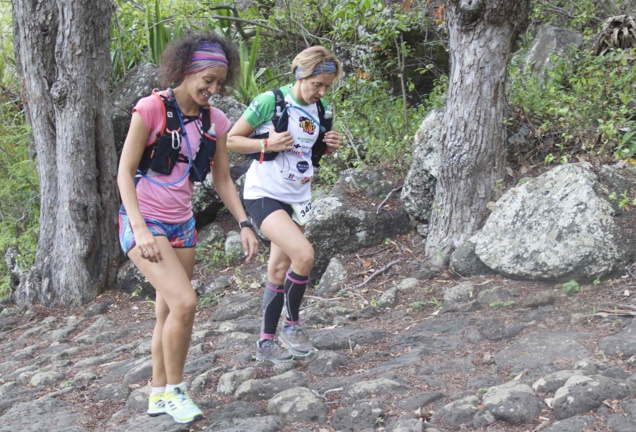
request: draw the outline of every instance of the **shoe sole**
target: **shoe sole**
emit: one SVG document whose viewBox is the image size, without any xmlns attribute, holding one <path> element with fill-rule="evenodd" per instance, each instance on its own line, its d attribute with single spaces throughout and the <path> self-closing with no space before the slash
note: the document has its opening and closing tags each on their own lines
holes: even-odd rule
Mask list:
<svg viewBox="0 0 636 432">
<path fill-rule="evenodd" d="M 202 415 L 196 415 L 192 420 L 182 421 L 179 420 L 171 416 L 176 423 L 183 424 L 190 424 L 204 419 L 204 416 Z M 168 414 L 170 413 L 165 413 Z"/>
<path fill-rule="evenodd" d="M 270 362 L 274 364 L 279 364 L 292 362 L 294 360 L 293 356 L 291 359 L 286 360 L 282 360 L 267 358 L 260 358 L 257 356 L 256 355 L 255 359 L 260 362 Z"/>
<path fill-rule="evenodd" d="M 280 335 L 279 336 L 279 340 L 287 349 L 294 357 L 294 358 L 299 357 L 303 358 L 308 356 L 317 351 L 315 347 L 308 351 L 302 351 L 298 350 L 291 346 L 291 345 L 285 338 Z"/>
<path fill-rule="evenodd" d="M 164 411 L 160 412 L 147 412 L 147 414 L 151 417 L 156 417 L 161 415 L 168 414 Z"/>
<path fill-rule="evenodd" d="M 294 357 L 294 359 L 298 357 L 303 358 L 310 356 L 313 353 L 317 351 L 317 350 L 318 349 L 314 348 L 312 350 L 306 351 L 302 351 L 295 349 L 289 344 L 285 341 L 283 339 L 279 338 L 281 342 Z"/>
</svg>

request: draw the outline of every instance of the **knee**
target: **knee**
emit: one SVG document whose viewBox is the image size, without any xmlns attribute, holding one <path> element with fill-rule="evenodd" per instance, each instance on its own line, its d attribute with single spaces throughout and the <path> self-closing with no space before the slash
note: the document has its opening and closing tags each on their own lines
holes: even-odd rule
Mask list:
<svg viewBox="0 0 636 432">
<path fill-rule="evenodd" d="M 289 268 L 290 264 L 289 262 L 282 262 L 284 263 L 278 262 L 279 263 L 270 262 L 268 265 L 268 276 L 273 283 L 281 284 L 285 277 L 286 273 Z"/>
<path fill-rule="evenodd" d="M 193 322 L 194 316 L 196 311 L 197 301 L 196 295 L 193 290 L 191 295 L 187 295 L 180 299 L 170 306 L 170 314 L 173 318 L 178 320 L 186 324 Z"/>
<path fill-rule="evenodd" d="M 292 258 L 292 265 L 295 267 L 304 269 L 308 272 L 310 271 L 314 261 L 314 251 L 313 246 L 309 245 Z"/>
</svg>

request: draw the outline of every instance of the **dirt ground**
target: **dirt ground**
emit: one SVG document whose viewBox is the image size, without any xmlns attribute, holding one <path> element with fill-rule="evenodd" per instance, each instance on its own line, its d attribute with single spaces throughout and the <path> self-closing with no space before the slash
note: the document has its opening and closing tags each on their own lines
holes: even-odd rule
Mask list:
<svg viewBox="0 0 636 432">
<path fill-rule="evenodd" d="M 498 275 L 469 278 L 478 287 L 503 286 L 521 299 L 538 290 L 555 290 L 558 294 L 554 307 L 562 312 L 564 320 L 550 323 L 550 330 L 575 330 L 593 333 L 595 337 L 584 342 L 594 348 L 598 339 L 617 332 L 636 314 L 636 278 L 627 271 L 623 277 L 582 285 L 579 293 L 568 296 L 552 283 L 509 280 Z M 406 277 L 418 264 L 422 246 L 413 242 L 414 235 L 410 234 L 391 239 L 384 244 L 346 255 L 342 259 L 350 276 L 346 288 L 336 297 L 328 299 L 317 299 L 312 288 L 307 291 L 306 307 L 317 301 L 333 302 L 352 311 L 360 311 L 374 307 L 386 288 Z M 414 289 L 400 293 L 400 302 L 394 309 L 374 314 L 362 324 L 391 334 L 421 321 L 434 318 L 441 310 L 445 290 L 465 280 L 447 269 L 435 279 L 423 281 Z M 110 303 L 107 318 L 122 326 L 134 321 L 151 325 L 154 313 L 151 300 L 111 290 L 100 295 L 94 303 Z M 239 272 L 234 267 L 215 268 L 198 266 L 195 272 L 199 279 L 206 280 L 223 273 L 231 275 L 232 285 L 226 295 L 247 291 L 260 296 L 260 287 L 248 276 L 250 268 L 261 266 L 262 258 L 250 264 L 243 264 Z M 82 406 L 91 417 L 83 419 L 82 426 L 92 430 L 104 430 L 108 419 L 123 406 L 96 404 L 84 392 L 71 392 L 61 397 Z M 389 352 L 388 341 L 372 346 L 361 346 L 346 353 L 355 368 L 341 370 L 343 376 L 372 368 L 382 360 L 374 353 Z M 522 312 L 514 305 L 477 312 L 507 322 L 514 321 Z M 217 407 L 230 401 L 232 397 L 216 395 L 216 384 L 209 386 L 205 395 L 198 394 L 196 399 L 206 401 L 202 406 Z M 449 395 L 462 392 L 469 376 L 441 376 L 447 385 L 443 392 Z M 216 305 L 202 301 L 195 318 L 197 322 L 209 322 Z M 73 311 L 38 308 L 37 321 L 51 315 L 66 316 L 73 313 L 81 315 L 81 310 Z M 475 345 L 465 344 L 466 351 L 453 353 L 454 358 L 464 358 L 475 353 Z M 490 343 L 479 348 L 480 353 L 496 353 L 502 343 Z M 612 362 L 635 374 L 636 369 L 627 359 L 619 359 Z M 502 423 L 501 429 L 490 427 L 488 431 L 524 431 L 528 428 L 513 428 Z M 327 426 L 305 425 L 307 430 L 330 431 Z M 572 323 L 569 318 L 578 312 L 586 317 L 577 323 Z M 260 368 L 260 378 L 273 375 L 271 368 Z M 433 413 L 429 407 L 419 412 L 423 418 L 430 418 Z M 381 273 L 376 272 L 397 259 L 402 260 Z M 360 288 L 353 289 L 374 274 L 372 280 Z M 233 227 L 234 221 L 227 221 L 225 216 L 219 221 Z M 91 357 L 90 347 L 86 347 L 83 357 Z M 602 363 L 607 360 L 599 352 L 597 362 Z M 338 407 L 336 398 L 329 405 L 332 410 Z M 202 425 L 192 425 L 192 430 L 204 430 Z M 233 361 L 228 358 L 219 358 L 218 363 Z M 445 359 L 431 357 L 431 364 Z M 542 416 L 547 421 L 551 419 L 550 412 Z M 396 316 L 403 316 L 396 328 Z M 23 328 L 27 331 L 28 325 L 25 321 Z M 418 390 L 428 390 L 425 385 Z M 13 336 L 19 336 L 20 329 Z M 214 345 L 210 342 L 210 352 Z"/>
<path fill-rule="evenodd" d="M 438 315 L 442 306 L 445 290 L 469 279 L 479 288 L 503 286 L 520 300 L 539 290 L 552 290 L 558 295 L 553 307 L 560 312 L 563 318 L 549 322 L 549 331 L 574 330 L 592 333 L 596 336 L 584 342 L 595 348 L 598 339 L 617 332 L 636 315 L 636 269 L 628 270 L 614 278 L 580 284 L 580 292 L 569 295 L 554 282 L 518 281 L 495 275 L 463 278 L 446 268 L 434 279 L 422 281 L 412 290 L 400 292 L 399 303 L 394 309 L 374 313 L 362 324 L 391 334 Z M 421 262 L 423 251 L 422 238 L 413 231 L 408 234 L 389 239 L 382 244 L 342 256 L 341 259 L 349 274 L 345 289 L 332 298 L 317 298 L 312 287 L 307 290 L 305 308 L 315 302 L 333 303 L 357 312 L 376 308 L 378 300 L 387 288 L 407 277 Z M 231 286 L 224 295 L 249 292 L 260 297 L 261 289 L 253 272 L 266 262 L 266 250 L 261 250 L 256 260 L 236 266 L 210 265 L 210 260 L 200 259 L 195 270 L 195 278 L 205 283 L 222 274 L 230 275 Z M 111 290 L 99 296 L 93 303 L 106 303 L 110 305 L 107 317 L 118 325 L 125 325 L 135 321 L 151 327 L 154 313 L 151 299 Z M 90 430 L 104 430 L 111 416 L 124 406 L 95 403 L 87 394 L 79 391 L 60 396 L 83 407 L 90 417 L 83 420 L 82 426 Z M 375 355 L 389 349 L 386 341 L 374 346 L 361 346 L 346 353 L 356 368 L 343 368 L 341 375 L 349 375 L 368 369 L 384 360 Z M 91 304 L 76 310 L 33 308 L 37 313 L 26 322 L 18 323 L 12 336 L 17 337 L 29 328 L 29 322 L 39 321 L 50 315 L 64 317 L 73 314 L 80 316 Z M 476 313 L 506 322 L 515 321 L 522 312 L 519 303 L 489 308 Z M 197 400 L 203 400 L 202 406 L 210 410 L 230 401 L 232 397 L 215 394 L 216 383 L 212 383 L 204 395 L 196 394 Z M 468 376 L 440 376 L 448 384 L 443 393 L 450 395 L 464 391 Z M 208 322 L 216 307 L 216 302 L 202 299 L 194 322 Z M 621 218 L 621 224 L 633 230 L 636 211 L 628 206 Z M 630 359 L 612 359 L 612 363 L 632 373 L 636 373 L 636 369 Z M 493 342 L 479 347 L 479 356 L 489 352 L 495 354 L 504 342 Z M 225 212 L 217 221 L 227 230 L 235 229 L 236 222 Z M 525 432 L 528 427 L 516 428 L 502 424 L 486 429 L 490 431 Z M 452 357 L 463 358 L 475 353 L 475 345 L 466 343 L 464 352 L 454 352 Z M 329 432 L 328 426 L 303 425 L 308 430 Z M 429 406 L 417 413 L 423 418 L 429 418 L 433 414 Z M 260 368 L 259 372 L 263 377 L 273 375 L 271 368 Z M 595 351 L 596 361 L 603 363 L 608 361 L 601 352 Z M 329 401 L 331 413 L 338 405 L 334 394 L 334 400 Z M 369 201 L 361 204 L 375 209 L 379 203 Z M 608 408 L 620 414 L 620 403 Z M 547 411 L 542 417 L 546 422 L 553 420 Z M 86 347 L 83 357 L 91 357 L 90 347 Z M 192 426 L 192 430 L 203 430 L 204 424 Z M 578 320 L 571 320 L 572 314 L 583 314 Z M 218 363 L 234 361 L 220 356 Z M 445 360 L 432 356 L 431 363 Z M 207 347 L 212 352 L 214 344 L 212 340 Z M 399 260 L 399 262 L 381 271 L 390 263 Z M 418 389 L 423 392 L 427 387 L 423 384 Z M 131 335 L 131 340 L 137 340 L 138 335 Z M 389 200 L 386 205 L 396 205 Z"/>
</svg>

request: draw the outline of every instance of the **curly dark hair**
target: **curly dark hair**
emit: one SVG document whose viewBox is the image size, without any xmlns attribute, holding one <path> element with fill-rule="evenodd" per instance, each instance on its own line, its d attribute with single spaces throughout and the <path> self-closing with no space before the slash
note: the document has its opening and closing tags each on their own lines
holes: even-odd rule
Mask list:
<svg viewBox="0 0 636 432">
<path fill-rule="evenodd" d="M 227 76 L 222 85 L 219 92 L 223 95 L 228 87 L 232 87 L 238 79 L 240 72 L 239 56 L 238 51 L 232 42 L 215 33 L 197 33 L 187 35 L 170 43 L 163 52 L 162 59 L 158 74 L 158 81 L 161 86 L 168 87 L 176 87 L 182 82 L 185 76 L 184 72 L 196 49 L 201 43 L 207 42 L 220 44 L 224 50 L 228 63 L 228 69 Z"/>
</svg>

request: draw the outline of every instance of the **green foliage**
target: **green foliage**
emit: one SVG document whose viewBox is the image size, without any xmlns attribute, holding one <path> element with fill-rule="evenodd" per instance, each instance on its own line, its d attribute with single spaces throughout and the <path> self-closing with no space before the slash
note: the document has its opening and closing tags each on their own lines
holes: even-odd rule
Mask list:
<svg viewBox="0 0 636 432">
<path fill-rule="evenodd" d="M 10 246 L 18 251 L 18 265 L 25 270 L 33 264 L 37 247 L 39 229 L 39 180 L 35 163 L 28 155 L 28 147 L 31 141 L 31 130 L 26 120 L 19 94 L 21 82 L 17 76 L 13 57 L 12 28 L 10 6 L 4 3 L 0 7 L 0 84 L 3 90 L 0 100 L 0 150 L 3 156 L 0 160 L 0 170 L 3 174 L 0 178 L 0 253 L 3 257 Z M 4 259 L 0 259 L 0 298 L 9 294 L 9 272 Z"/>
<path fill-rule="evenodd" d="M 273 79 L 273 73 L 267 68 L 261 67 L 256 71 L 257 56 L 260 48 L 260 31 L 257 30 L 256 34 L 252 41 L 251 48 L 248 48 L 248 43 L 243 40 L 239 41 L 239 48 L 241 72 L 239 87 L 236 91 L 237 99 L 244 104 L 247 105 L 259 94 L 269 89 L 258 85 L 257 81 L 262 77 L 269 81 Z"/>
<path fill-rule="evenodd" d="M 342 167 L 359 167 L 365 165 L 379 165 L 392 166 L 404 175 L 409 168 L 412 158 L 413 138 L 420 121 L 425 115 L 426 107 L 422 105 L 408 110 L 408 125 L 403 115 L 404 107 L 402 98 L 392 95 L 387 83 L 382 81 L 365 81 L 352 76 L 341 85 L 334 98 L 339 100 L 334 129 L 339 130 L 343 137 L 341 148 L 333 158 L 324 158 L 320 174 L 323 181 L 330 183 L 336 182 Z"/>
<path fill-rule="evenodd" d="M 411 105 L 409 101 L 415 99 L 420 100 L 414 85 L 406 76 L 406 72 L 429 73 L 434 67 L 433 59 L 415 56 L 414 46 L 408 42 L 410 34 L 417 34 L 416 40 L 420 45 L 427 32 L 427 28 L 434 25 L 434 19 L 427 13 L 424 3 L 413 5 L 410 10 L 397 3 L 389 3 L 377 0 L 349 1 L 329 1 L 332 11 L 330 36 L 334 45 L 343 47 L 353 56 L 347 61 L 353 72 L 334 88 L 335 128 L 344 133 L 344 142 L 336 157 L 326 159 L 321 170 L 321 179 L 329 183 L 337 179 L 342 168 L 366 165 L 384 165 L 391 166 L 405 173 L 411 163 L 413 138 L 419 124 L 429 109 L 439 105 L 446 86 L 445 79 L 441 79 L 435 88 L 434 95 L 427 103 Z"/>
<path fill-rule="evenodd" d="M 546 163 L 567 163 L 572 156 L 586 153 L 603 158 L 631 158 L 636 152 L 636 124 L 628 104 L 636 98 L 636 88 L 632 85 L 636 78 L 636 64 L 632 60 L 634 52 L 617 52 L 610 55 L 596 56 L 589 50 L 580 50 L 558 58 L 554 55 L 551 60 L 553 67 L 547 73 L 545 79 L 522 69 L 519 63 L 513 63 L 510 68 L 510 101 L 519 111 L 519 118 L 523 118 L 532 131 L 532 135 L 539 138 L 539 147 L 547 153 L 542 156 Z"/>
<path fill-rule="evenodd" d="M 533 9 L 532 20 L 541 23 L 549 23 L 556 26 L 563 27 L 579 31 L 585 34 L 591 34 L 601 21 L 598 17 L 603 17 L 608 16 L 608 11 L 601 12 L 600 2 L 595 0 L 579 0 L 575 1 L 567 0 L 538 0 L 533 3 Z M 616 4 L 624 3 L 619 0 L 614 2 Z"/>
<path fill-rule="evenodd" d="M 424 301 L 415 301 L 411 303 L 410 303 L 407 309 L 407 312 L 415 311 L 418 312 L 422 311 L 425 308 L 426 304 Z"/>
<path fill-rule="evenodd" d="M 508 301 L 495 301 L 490 303 L 489 306 L 494 309 L 511 307 L 515 305 L 515 301 L 511 300 L 506 300 Z"/>
<path fill-rule="evenodd" d="M 202 264 L 206 267 L 216 267 L 224 265 L 227 265 L 227 258 L 225 254 L 223 241 L 219 241 L 213 244 L 199 245 L 197 248 L 195 259 L 196 262 Z"/>
<path fill-rule="evenodd" d="M 18 265 L 25 270 L 33 264 L 37 247 L 39 228 L 39 182 L 35 162 L 28 159 L 26 148 L 30 130 L 27 125 L 23 124 L 13 129 L 2 128 L 3 132 L 0 132 L 0 145 L 6 158 L 0 164 L 0 170 L 6 174 L 0 178 L 0 253 L 4 254 L 9 247 L 15 248 L 18 253 Z M 5 261 L 0 260 L 0 297 L 7 295 L 9 291 L 8 271 Z M 7 119 L 0 112 L 0 123 L 5 123 Z"/>
<path fill-rule="evenodd" d="M 619 209 L 625 210 L 629 206 L 636 206 L 636 198 L 630 198 L 627 191 L 625 191 L 619 195 L 615 192 L 610 193 L 608 196 L 608 200 L 617 202 Z"/>
<path fill-rule="evenodd" d="M 190 32 L 205 30 L 210 31 L 216 31 L 225 35 L 229 36 L 229 24 L 227 20 L 220 18 L 214 18 L 207 8 L 202 6 L 197 2 L 191 2 L 187 0 L 146 0 L 140 3 L 123 0 L 117 0 L 117 9 L 112 20 L 111 39 L 112 80 L 116 82 L 124 76 L 126 72 L 141 63 L 148 63 L 159 64 L 163 50 L 170 41 Z M 221 10 L 217 16 L 228 15 L 227 11 Z"/>
<path fill-rule="evenodd" d="M 561 288 L 564 293 L 569 296 L 575 294 L 579 293 L 581 290 L 581 288 L 579 284 L 576 280 L 571 280 L 562 284 L 561 283 Z"/>
<path fill-rule="evenodd" d="M 145 13 L 146 28 L 148 40 L 147 45 L 149 49 L 150 59 L 154 64 L 159 65 L 160 63 L 162 54 L 167 44 L 172 38 L 169 28 L 165 25 L 165 21 L 162 17 L 159 0 L 154 0 L 154 8 L 152 7 L 152 3 L 146 3 L 146 15 Z"/>
<path fill-rule="evenodd" d="M 211 294 L 207 296 L 203 296 L 198 298 L 198 304 L 200 308 L 206 308 L 216 306 L 220 303 L 220 298 L 219 294 L 214 293 L 216 294 Z"/>
<path fill-rule="evenodd" d="M 442 307 L 442 301 L 437 298 L 438 297 L 433 297 L 432 299 L 428 300 L 428 304 L 434 305 L 433 306 L 437 309 L 438 309 Z"/>
</svg>

